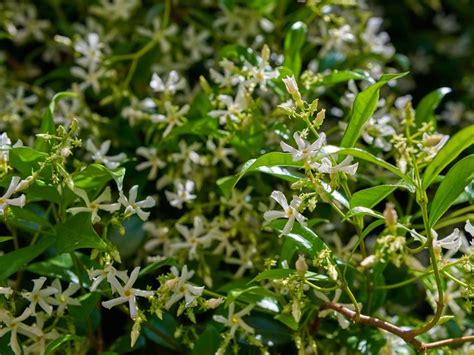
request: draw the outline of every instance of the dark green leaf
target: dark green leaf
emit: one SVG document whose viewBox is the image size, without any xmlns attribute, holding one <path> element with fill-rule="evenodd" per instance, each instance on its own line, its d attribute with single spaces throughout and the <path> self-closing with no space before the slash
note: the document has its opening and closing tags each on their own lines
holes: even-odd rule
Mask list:
<svg viewBox="0 0 474 355">
<path fill-rule="evenodd" d="M 443 87 L 433 91 L 427 95 L 421 100 L 416 108 L 415 119 L 417 125 L 420 126 L 424 122 L 428 123 L 430 121 L 436 124 L 436 120 L 434 116 L 434 112 L 440 103 L 444 96 L 453 91 L 447 87 Z"/>
<path fill-rule="evenodd" d="M 174 266 L 178 267 L 178 265 L 175 259 L 170 257 L 169 257 L 162 260 L 152 263 L 148 265 L 140 271 L 139 275 L 142 276 L 153 272 L 159 269 L 164 266 Z"/>
<path fill-rule="evenodd" d="M 206 328 L 203 333 L 199 336 L 191 353 L 193 355 L 211 354 L 215 354 L 218 349 L 220 344 L 220 340 L 219 333 L 215 327 L 211 324 L 208 324 Z"/>
<path fill-rule="evenodd" d="M 464 190 L 466 186 L 470 184 L 474 179 L 474 154 L 472 154 L 459 161 L 450 169 L 441 183 L 430 206 L 429 221 L 430 227 L 434 226 L 437 222 L 449 208 L 458 197 Z"/>
<path fill-rule="evenodd" d="M 5 279 L 19 270 L 23 268 L 30 262 L 41 254 L 50 246 L 54 243 L 55 239 L 54 235 L 46 235 L 45 233 L 37 243 L 31 246 L 25 247 L 0 256 L 0 281 Z"/>
<path fill-rule="evenodd" d="M 443 169 L 460 155 L 460 153 L 474 144 L 474 125 L 471 125 L 456 133 L 441 149 L 425 170 L 423 178 L 423 186 L 426 190 Z"/>
<path fill-rule="evenodd" d="M 90 190 L 97 192 L 101 190 L 110 180 L 114 180 L 119 188 L 121 188 L 123 184 L 123 180 L 125 173 L 125 168 L 120 168 L 113 170 L 111 170 L 99 164 L 91 164 L 84 169 L 77 173 L 73 174 L 73 179 L 75 187 L 85 190 L 89 191 Z"/>
<path fill-rule="evenodd" d="M 402 73 L 400 74 L 386 74 L 382 76 L 378 82 L 370 86 L 358 94 L 357 95 L 353 104 L 349 121 L 341 142 L 341 147 L 350 147 L 354 146 L 358 139 L 363 126 L 375 111 L 379 98 L 379 92 L 381 87 L 390 81 L 398 79 L 406 75 L 408 73 Z"/>
<path fill-rule="evenodd" d="M 86 248 L 91 248 L 103 250 L 107 249 L 107 244 L 101 239 L 94 229 L 92 225 L 89 213 L 80 213 L 69 218 L 64 222 L 55 227 L 57 239 L 55 244 L 59 254 L 64 253 L 71 252 L 77 249 Z"/>
</svg>

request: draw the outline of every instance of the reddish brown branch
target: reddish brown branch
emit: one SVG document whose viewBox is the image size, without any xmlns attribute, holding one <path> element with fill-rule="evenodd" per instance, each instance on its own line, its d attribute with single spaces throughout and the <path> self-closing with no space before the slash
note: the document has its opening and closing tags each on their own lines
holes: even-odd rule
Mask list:
<svg viewBox="0 0 474 355">
<path fill-rule="evenodd" d="M 415 338 L 416 334 L 411 330 L 405 330 L 391 323 L 372 317 L 366 315 L 358 314 L 354 311 L 339 304 L 333 303 L 326 303 L 320 310 L 331 309 L 341 314 L 350 319 L 355 323 L 363 324 L 382 329 L 400 337 L 407 343 L 412 345 L 419 351 L 457 344 L 472 341 L 474 341 L 474 335 L 447 339 L 430 343 L 423 343 Z"/>
</svg>

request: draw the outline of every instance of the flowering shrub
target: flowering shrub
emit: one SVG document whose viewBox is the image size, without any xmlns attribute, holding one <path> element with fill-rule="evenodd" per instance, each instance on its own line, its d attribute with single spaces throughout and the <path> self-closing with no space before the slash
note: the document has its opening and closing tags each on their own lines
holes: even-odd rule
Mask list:
<svg viewBox="0 0 474 355">
<path fill-rule="evenodd" d="M 0 354 L 173 353 L 210 354 L 249 353 L 398 353 L 472 351 L 472 262 L 474 163 L 474 125 L 456 122 L 446 126 L 435 111 L 450 89 L 444 87 L 428 93 L 415 105 L 406 90 L 411 80 L 406 61 L 394 48 L 379 19 L 362 3 L 338 0 L 300 3 L 285 1 L 207 1 L 199 3 L 169 0 L 152 4 L 135 0 L 103 0 L 95 2 L 3 2 L 0 6 L 0 62 L 0 189 Z"/>
</svg>

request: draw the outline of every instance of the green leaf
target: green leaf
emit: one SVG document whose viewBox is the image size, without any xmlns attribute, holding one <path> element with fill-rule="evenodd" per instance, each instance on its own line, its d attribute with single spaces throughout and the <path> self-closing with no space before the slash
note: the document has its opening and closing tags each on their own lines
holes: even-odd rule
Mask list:
<svg viewBox="0 0 474 355">
<path fill-rule="evenodd" d="M 142 269 L 141 270 L 139 274 L 140 277 L 153 272 L 164 266 L 174 266 L 178 267 L 178 265 L 175 259 L 170 257 L 161 260 L 148 265 Z"/>
<path fill-rule="evenodd" d="M 407 187 L 410 191 L 414 191 L 413 181 L 409 176 L 403 173 L 395 166 L 381 159 L 362 149 L 356 148 L 341 148 L 333 146 L 326 146 L 325 149 L 328 154 L 333 154 L 350 155 L 354 157 L 362 159 L 368 162 L 373 163 L 382 167 L 398 176 L 404 180 L 408 184 Z"/>
<path fill-rule="evenodd" d="M 98 164 L 92 164 L 77 173 L 73 174 L 73 179 L 75 187 L 80 188 L 84 190 L 92 190 L 96 192 L 101 190 L 112 178 L 120 189 L 123 185 L 123 180 L 125 173 L 125 168 L 120 168 L 113 170 L 111 170 L 102 165 Z"/>
<path fill-rule="evenodd" d="M 391 80 L 396 80 L 408 74 L 406 73 L 402 73 L 398 74 L 386 74 L 382 76 L 378 82 L 370 86 L 364 90 L 358 93 L 353 104 L 349 121 L 341 142 L 341 147 L 350 147 L 354 146 L 360 136 L 360 132 L 363 126 L 375 111 L 379 98 L 379 94 L 380 88 Z"/>
<path fill-rule="evenodd" d="M 40 129 L 40 134 L 55 134 L 54 114 L 55 108 L 57 102 L 64 98 L 73 97 L 78 96 L 72 92 L 61 92 L 54 95 L 53 98 L 48 107 L 43 115 L 42 123 Z M 40 151 L 45 152 L 49 151 L 49 144 L 47 140 L 41 137 L 38 137 L 35 143 L 34 148 Z"/>
<path fill-rule="evenodd" d="M 250 304 L 255 304 L 259 307 L 273 312 L 278 312 L 282 310 L 280 304 L 285 302 L 282 296 L 270 290 L 263 287 L 257 286 L 252 286 L 244 289 L 233 289 L 229 291 L 226 300 L 225 305 L 228 306 L 233 302 L 238 299 L 243 302 Z"/>
<path fill-rule="evenodd" d="M 9 150 L 9 156 L 10 164 L 15 170 L 19 171 L 22 175 L 27 176 L 31 175 L 32 170 L 37 170 L 39 167 L 39 163 L 45 160 L 48 156 L 48 154 L 39 151 L 35 149 L 30 147 L 23 146 L 21 147 L 14 147 Z"/>
<path fill-rule="evenodd" d="M 72 341 L 79 339 L 81 338 L 76 335 L 68 334 L 67 335 L 63 335 L 57 338 L 50 343 L 48 345 L 45 351 L 45 355 L 54 354 L 65 344 Z"/>
<path fill-rule="evenodd" d="M 50 235 L 45 234 L 41 238 L 38 243 L 31 246 L 25 247 L 0 256 L 0 281 L 5 279 L 19 270 L 23 268 L 30 262 L 41 254 L 50 246 L 54 243 L 55 239 L 55 235 Z"/>
<path fill-rule="evenodd" d="M 441 183 L 430 206 L 429 221 L 430 227 L 434 226 L 437 222 L 449 208 L 463 191 L 467 185 L 471 183 L 474 179 L 474 154 L 472 154 L 459 161 L 450 169 Z"/>
<path fill-rule="evenodd" d="M 222 178 L 217 181 L 217 183 L 223 193 L 226 197 L 230 196 L 232 190 L 242 177 L 249 173 L 258 171 L 270 174 L 284 179 L 293 182 L 298 180 L 304 176 L 292 172 L 286 169 L 282 169 L 283 166 L 290 167 L 300 167 L 303 165 L 302 161 L 294 162 L 290 153 L 272 152 L 263 155 L 256 159 L 252 159 L 246 162 L 242 167 L 239 173 L 235 175 Z"/>
<path fill-rule="evenodd" d="M 310 87 L 311 88 L 322 86 L 326 88 L 342 82 L 345 82 L 351 80 L 367 80 L 371 78 L 362 70 L 358 71 L 353 71 L 347 70 L 341 71 L 335 70 L 327 74 L 316 74 L 314 81 L 311 82 Z"/>
<path fill-rule="evenodd" d="M 86 248 L 91 248 L 103 250 L 107 249 L 107 244 L 99 236 L 94 229 L 91 223 L 90 214 L 88 213 L 78 213 L 55 227 L 57 238 L 55 246 L 58 250 L 58 253 L 66 253 L 71 252 L 77 249 Z"/>
<path fill-rule="evenodd" d="M 424 122 L 428 123 L 430 121 L 436 124 L 436 120 L 434 114 L 435 109 L 437 108 L 444 96 L 453 91 L 447 87 L 443 87 L 433 91 L 424 97 L 419 103 L 416 108 L 415 117 L 415 121 L 418 127 Z"/>
<path fill-rule="evenodd" d="M 52 278 L 58 278 L 70 282 L 79 283 L 79 279 L 73 270 L 74 265 L 71 256 L 68 254 L 61 254 L 47 260 L 35 263 L 30 264 L 26 269 L 31 272 L 42 275 L 48 276 Z"/>
<path fill-rule="evenodd" d="M 293 24 L 290 29 L 286 35 L 284 43 L 284 55 L 285 59 L 283 65 L 291 69 L 295 77 L 298 79 L 301 68 L 302 61 L 301 54 L 301 50 L 305 42 L 307 27 L 305 23 L 298 21 Z"/>
<path fill-rule="evenodd" d="M 216 353 L 219 347 L 221 339 L 220 338 L 219 333 L 216 328 L 212 324 L 208 324 L 206 328 L 202 334 L 201 334 L 197 340 L 191 353 L 191 355 L 214 354 Z"/>
<path fill-rule="evenodd" d="M 296 246 L 301 250 L 305 251 L 312 257 L 317 256 L 321 251 L 330 249 L 327 246 L 312 230 L 306 227 L 300 225 L 300 224 L 296 222 L 293 226 L 292 230 L 289 234 L 285 235 L 285 238 L 288 238 L 294 241 Z M 282 231 L 287 221 L 288 220 L 282 219 L 271 221 L 270 225 L 275 229 L 280 232 Z"/>
<path fill-rule="evenodd" d="M 363 207 L 372 208 L 393 192 L 397 188 L 405 185 L 381 185 L 368 188 L 355 192 L 350 200 L 350 209 L 358 206 Z"/>
<path fill-rule="evenodd" d="M 294 269 L 273 269 L 269 270 L 266 270 L 262 272 L 261 272 L 253 279 L 248 283 L 258 282 L 262 280 L 267 280 L 265 279 L 274 280 L 279 279 L 286 278 L 290 276 L 296 272 Z"/>
<path fill-rule="evenodd" d="M 0 236 L 0 243 L 8 241 L 14 239 L 14 237 L 12 236 Z"/>
<path fill-rule="evenodd" d="M 281 314 L 276 315 L 274 318 L 279 321 L 281 322 L 293 330 L 296 331 L 298 330 L 299 326 L 298 324 L 292 316 L 288 314 L 281 313 Z"/>
<path fill-rule="evenodd" d="M 450 139 L 437 154 L 425 170 L 423 178 L 423 186 L 426 190 L 430 185 L 447 165 L 448 165 L 454 160 L 465 150 L 474 144 L 474 124 L 463 129 L 450 138 Z"/>
</svg>

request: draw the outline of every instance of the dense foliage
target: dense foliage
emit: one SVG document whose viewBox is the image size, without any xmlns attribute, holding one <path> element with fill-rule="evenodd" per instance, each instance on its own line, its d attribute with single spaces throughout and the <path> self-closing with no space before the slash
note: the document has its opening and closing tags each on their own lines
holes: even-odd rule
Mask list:
<svg viewBox="0 0 474 355">
<path fill-rule="evenodd" d="M 410 39 L 415 44 L 399 54 L 384 29 L 379 7 L 351 0 L 305 1 L 144 1 L 134 0 L 66 1 L 47 0 L 26 2 L 4 1 L 0 6 L 0 354 L 105 354 L 138 353 L 243 354 L 420 353 L 466 353 L 473 351 L 472 278 L 474 172 L 471 71 L 443 82 L 443 75 L 429 77 L 430 71 L 472 64 L 472 32 L 435 0 L 402 6 L 405 18 L 389 24 L 394 33 L 406 30 L 408 16 L 434 15 L 434 27 Z M 456 90 L 447 104 L 441 102 L 452 90 Z"/>
</svg>

